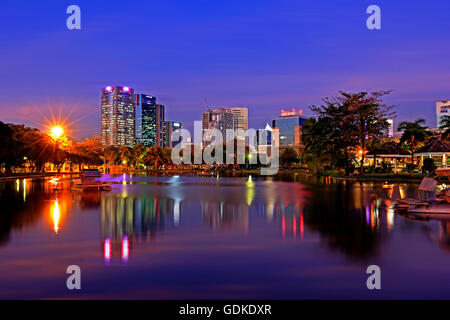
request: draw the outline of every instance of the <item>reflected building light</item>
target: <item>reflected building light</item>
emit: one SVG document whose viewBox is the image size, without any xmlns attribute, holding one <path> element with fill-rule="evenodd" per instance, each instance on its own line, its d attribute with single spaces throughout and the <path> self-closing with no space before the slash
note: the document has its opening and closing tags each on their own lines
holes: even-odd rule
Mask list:
<svg viewBox="0 0 450 320">
<path fill-rule="evenodd" d="M 388 196 L 391 200 L 393 197 L 393 193 L 394 189 L 389 189 L 388 192 Z"/>
<path fill-rule="evenodd" d="M 387 226 L 389 232 L 392 228 L 394 224 L 394 219 L 395 215 L 394 204 L 392 200 L 386 199 L 385 201 L 385 205 L 387 216 L 386 214 Z"/>
<path fill-rule="evenodd" d="M 389 232 L 392 228 L 394 224 L 394 220 L 395 214 L 394 207 L 392 204 L 392 206 L 388 208 L 387 213 L 387 222 L 388 230 Z"/>
<path fill-rule="evenodd" d="M 251 206 L 252 203 L 254 198 L 255 192 L 253 185 L 247 185 L 246 192 L 246 202 L 248 206 Z"/>
<path fill-rule="evenodd" d="M 405 197 L 405 192 L 404 187 L 399 187 L 400 195 L 401 199 L 404 199 Z"/>
<path fill-rule="evenodd" d="M 246 183 L 247 188 L 248 187 L 252 187 L 254 186 L 254 182 L 252 180 L 252 176 L 250 175 L 249 174 L 248 179 Z"/>
<path fill-rule="evenodd" d="M 285 217 L 283 212 L 282 217 L 282 236 L 284 240 L 285 237 Z"/>
<path fill-rule="evenodd" d="M 179 199 L 175 199 L 174 206 L 174 225 L 177 226 L 179 225 L 180 213 L 180 201 Z"/>
<path fill-rule="evenodd" d="M 369 225 L 370 225 L 370 211 L 369 204 L 367 204 L 366 207 L 366 224 Z"/>
<path fill-rule="evenodd" d="M 296 238 L 297 232 L 296 218 L 294 214 L 293 219 L 293 234 L 294 238 Z"/>
<path fill-rule="evenodd" d="M 20 190 L 20 180 L 18 179 L 16 179 L 16 191 L 19 192 Z"/>
<path fill-rule="evenodd" d="M 26 189 L 27 185 L 26 180 L 25 178 L 23 181 L 23 199 L 24 203 L 26 200 L 26 196 L 27 194 Z"/>
<path fill-rule="evenodd" d="M 374 210 L 375 225 L 378 229 L 379 225 L 379 210 L 380 209 L 376 208 Z"/>
<path fill-rule="evenodd" d="M 109 264 L 111 257 L 111 243 L 109 238 L 106 238 L 104 241 L 104 256 L 105 264 Z"/>
<path fill-rule="evenodd" d="M 168 181 L 170 183 L 175 185 L 179 185 L 180 183 L 179 175 L 175 175 L 171 177 Z"/>
<path fill-rule="evenodd" d="M 374 230 L 377 223 L 377 213 L 374 205 L 370 205 L 370 224 L 372 231 Z"/>
<path fill-rule="evenodd" d="M 304 223 L 303 212 L 301 212 L 300 215 L 300 230 L 301 238 L 303 241 L 304 231 Z"/>
<path fill-rule="evenodd" d="M 54 227 L 55 234 L 57 234 L 59 229 L 60 214 L 60 210 L 58 200 L 55 200 L 52 212 L 53 223 Z"/>
<path fill-rule="evenodd" d="M 129 243 L 127 235 L 124 235 L 122 241 L 122 260 L 125 264 L 128 260 L 129 256 Z"/>
<path fill-rule="evenodd" d="M 380 197 L 381 198 L 377 198 L 376 203 L 376 208 L 379 209 L 382 203 L 382 198 Z"/>
<path fill-rule="evenodd" d="M 274 202 L 269 200 L 268 199 L 267 207 L 266 211 L 267 210 L 266 214 L 267 218 L 268 221 L 272 221 L 273 220 L 274 212 Z"/>
<path fill-rule="evenodd" d="M 449 242 L 450 240 L 450 221 L 442 220 L 439 223 L 439 241 L 444 244 Z"/>
</svg>

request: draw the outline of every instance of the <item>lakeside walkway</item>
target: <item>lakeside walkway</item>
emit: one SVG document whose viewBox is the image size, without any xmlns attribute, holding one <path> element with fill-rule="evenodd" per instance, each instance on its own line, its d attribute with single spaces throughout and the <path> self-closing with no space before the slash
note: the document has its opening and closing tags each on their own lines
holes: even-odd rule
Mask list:
<svg viewBox="0 0 450 320">
<path fill-rule="evenodd" d="M 51 172 L 48 172 L 44 173 L 30 173 L 16 174 L 9 176 L 0 176 L 0 180 L 10 180 L 19 179 L 36 178 L 49 177 L 57 175 L 76 175 L 80 174 L 79 172 L 63 173 Z"/>
</svg>

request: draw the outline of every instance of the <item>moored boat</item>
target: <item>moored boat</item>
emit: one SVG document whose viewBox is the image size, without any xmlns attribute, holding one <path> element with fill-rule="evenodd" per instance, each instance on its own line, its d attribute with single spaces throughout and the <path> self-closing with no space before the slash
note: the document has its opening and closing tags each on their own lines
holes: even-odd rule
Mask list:
<svg viewBox="0 0 450 320">
<path fill-rule="evenodd" d="M 76 191 L 86 191 L 90 190 L 99 191 L 108 191 L 112 190 L 112 186 L 104 182 L 96 180 L 96 178 L 101 177 L 101 173 L 96 169 L 85 169 L 81 174 L 81 180 L 78 182 L 73 182 L 69 190 Z"/>
</svg>

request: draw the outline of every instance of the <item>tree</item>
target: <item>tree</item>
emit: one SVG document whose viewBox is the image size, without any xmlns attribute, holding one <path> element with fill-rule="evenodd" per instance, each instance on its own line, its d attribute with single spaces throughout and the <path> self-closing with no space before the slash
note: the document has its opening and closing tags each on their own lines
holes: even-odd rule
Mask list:
<svg viewBox="0 0 450 320">
<path fill-rule="evenodd" d="M 7 174 L 11 172 L 11 167 L 17 163 L 17 157 L 16 153 L 20 147 L 13 138 L 14 131 L 7 125 L 0 121 L 0 167 L 3 163 Z"/>
<path fill-rule="evenodd" d="M 439 129 L 442 131 L 443 131 L 441 135 L 442 139 L 446 139 L 450 134 L 450 116 L 446 115 L 441 118 Z"/>
<path fill-rule="evenodd" d="M 352 163 L 355 158 L 355 152 L 362 149 L 361 156 L 361 174 L 363 174 L 363 165 L 367 146 L 371 140 L 376 139 L 385 133 L 388 126 L 387 118 L 392 117 L 393 113 L 389 111 L 394 107 L 383 104 L 382 97 L 388 94 L 391 91 L 348 93 L 340 91 L 338 96 L 333 99 L 327 98 L 323 99 L 324 104 L 320 106 L 311 106 L 310 109 L 319 116 L 316 123 L 310 123 L 311 127 L 307 129 L 306 136 L 304 140 L 307 146 L 307 150 L 314 150 L 315 154 L 319 153 L 328 155 L 332 160 L 334 165 L 338 167 L 344 167 L 347 174 L 351 172 L 353 167 Z"/>
<path fill-rule="evenodd" d="M 118 162 L 120 161 L 118 149 L 116 147 L 112 146 L 109 146 L 105 148 L 104 153 L 104 159 L 106 163 L 110 165 L 114 165 Z"/>
<path fill-rule="evenodd" d="M 54 151 L 51 140 L 47 135 L 35 128 L 30 128 L 23 125 L 18 125 L 8 124 L 13 131 L 13 139 L 18 147 L 17 149 L 12 151 L 16 159 L 23 159 L 25 156 L 33 165 L 36 172 L 43 172 L 45 163 L 46 163 L 52 160 Z"/>
<path fill-rule="evenodd" d="M 131 162 L 133 166 L 136 170 L 139 169 L 140 166 L 145 152 L 145 147 L 142 143 L 138 143 L 131 151 Z"/>
<path fill-rule="evenodd" d="M 129 163 L 132 156 L 132 149 L 129 147 L 123 145 L 119 147 L 118 152 L 120 159 L 121 163 Z"/>
<path fill-rule="evenodd" d="M 172 148 L 164 148 L 163 151 L 164 158 L 166 159 L 166 164 L 169 165 L 173 165 L 172 159 L 171 156 L 172 152 Z"/>
<path fill-rule="evenodd" d="M 389 106 L 383 103 L 383 97 L 392 91 L 385 91 L 366 93 L 368 92 L 351 93 L 340 92 L 339 100 L 344 107 L 344 109 L 348 109 L 348 111 L 344 117 L 342 125 L 346 128 L 350 129 L 358 137 L 358 143 L 361 153 L 361 161 L 360 174 L 363 175 L 363 166 L 365 158 L 367 143 L 369 141 L 377 138 L 385 133 L 389 126 L 387 119 L 392 117 L 393 113 L 390 112 L 393 106 Z"/>
<path fill-rule="evenodd" d="M 105 156 L 105 151 L 103 146 L 99 141 L 95 139 L 91 139 L 87 138 L 84 142 L 78 143 L 73 142 L 68 145 L 70 145 L 67 151 L 68 153 L 68 158 L 73 162 L 79 163 L 82 168 L 86 164 L 89 166 L 94 166 L 101 165 Z"/>
<path fill-rule="evenodd" d="M 150 166 L 154 169 L 157 169 L 164 165 L 168 163 L 168 160 L 165 155 L 164 152 L 163 148 L 162 148 L 158 146 L 154 146 L 152 147 L 147 149 L 143 159 L 145 165 Z"/>
<path fill-rule="evenodd" d="M 325 98 L 321 100 L 325 103 L 320 106 L 311 106 L 310 109 L 318 115 L 317 124 L 311 129 L 313 133 L 310 137 L 312 144 L 316 143 L 323 148 L 322 153 L 330 156 L 333 160 L 333 165 L 340 168 L 345 168 L 346 174 L 350 174 L 352 170 L 352 162 L 354 158 L 354 151 L 355 147 L 358 143 L 357 135 L 355 133 L 355 129 L 348 124 L 344 126 L 344 120 L 349 113 L 348 105 L 342 105 L 338 99 Z"/>
<path fill-rule="evenodd" d="M 328 129 L 323 118 L 320 118 L 317 120 L 313 118 L 308 119 L 303 127 L 302 140 L 304 147 L 303 162 L 314 162 L 314 172 L 318 173 L 319 169 L 319 165 L 325 160 L 329 158 L 329 154 L 333 152 L 329 142 L 327 141 L 326 137 L 328 133 Z"/>
<path fill-rule="evenodd" d="M 297 163 L 299 159 L 298 160 L 298 155 L 296 151 L 292 148 L 288 147 L 289 148 L 284 149 L 282 153 L 280 158 L 281 162 L 283 165 L 287 165 L 289 169 L 291 169 L 293 163 Z"/>
<path fill-rule="evenodd" d="M 435 171 L 436 167 L 435 163 L 434 162 L 433 158 L 425 158 L 423 162 L 422 171 L 423 172 L 427 174 L 433 173 Z"/>
<path fill-rule="evenodd" d="M 428 127 L 424 126 L 426 120 L 422 119 L 418 119 L 417 121 L 411 122 L 404 121 L 399 124 L 398 129 L 400 131 L 404 131 L 401 137 L 400 142 L 405 144 L 409 147 L 411 154 L 411 163 L 414 163 L 414 153 L 422 144 L 425 140 L 430 134 L 427 130 Z"/>
</svg>

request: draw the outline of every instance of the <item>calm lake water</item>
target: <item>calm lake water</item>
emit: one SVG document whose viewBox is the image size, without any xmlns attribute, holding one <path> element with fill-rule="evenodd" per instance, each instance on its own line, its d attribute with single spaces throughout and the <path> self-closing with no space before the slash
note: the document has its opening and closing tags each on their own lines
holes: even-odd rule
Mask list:
<svg viewBox="0 0 450 320">
<path fill-rule="evenodd" d="M 450 220 L 412 220 L 394 213 L 393 202 L 397 198 L 416 195 L 417 184 L 332 183 L 328 180 L 313 182 L 307 177 L 295 176 L 295 181 L 255 180 L 250 184 L 246 178 L 186 177 L 153 177 L 120 175 L 101 178 L 114 184 L 110 192 L 89 192 L 53 191 L 50 180 L 21 180 L 0 182 L 0 298 L 78 298 L 213 299 L 264 299 L 367 298 L 371 299 L 416 298 L 450 299 Z M 81 290 L 68 290 L 66 285 L 68 265 L 78 265 L 81 269 Z M 381 290 L 367 290 L 367 267 L 374 264 L 381 267 Z"/>
</svg>

